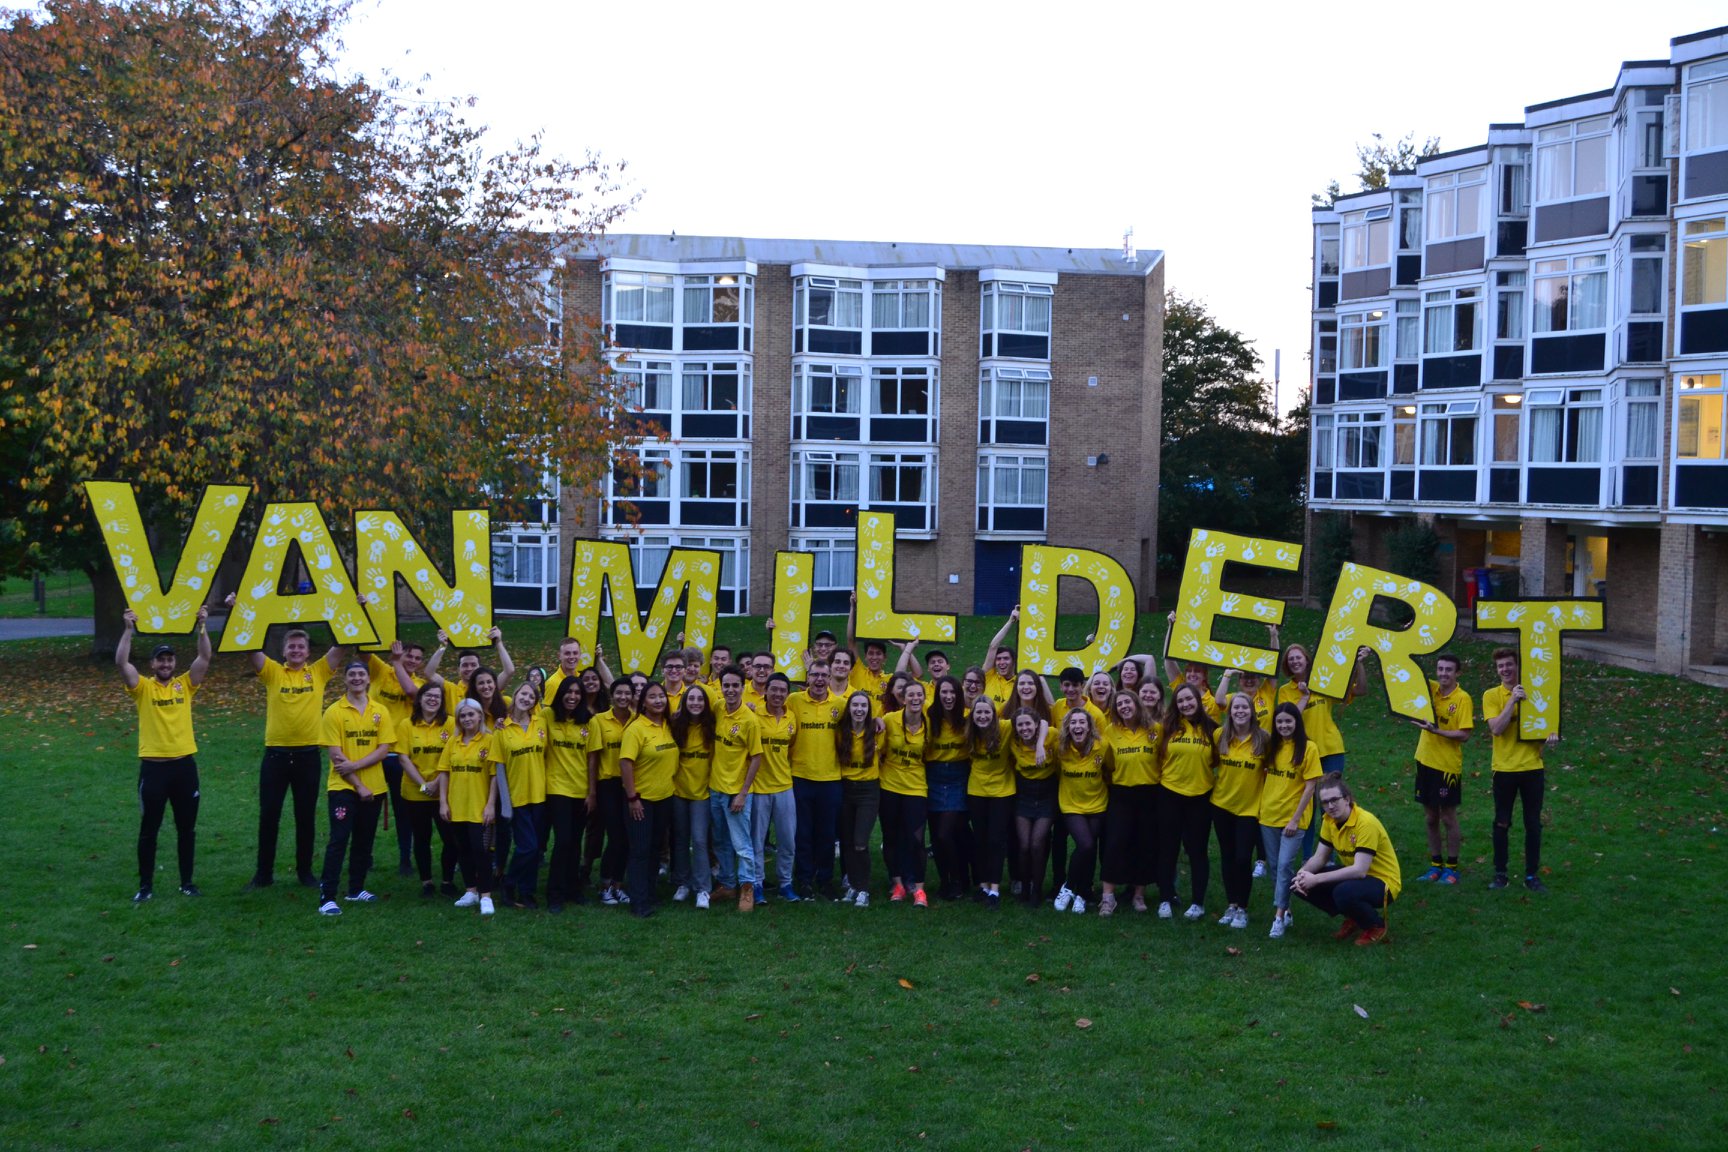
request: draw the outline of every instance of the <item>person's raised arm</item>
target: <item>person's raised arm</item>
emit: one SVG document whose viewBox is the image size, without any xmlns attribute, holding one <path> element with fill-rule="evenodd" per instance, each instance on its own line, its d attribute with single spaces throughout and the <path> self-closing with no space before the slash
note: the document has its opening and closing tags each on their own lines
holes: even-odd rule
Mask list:
<svg viewBox="0 0 1728 1152">
<path fill-rule="evenodd" d="M 197 612 L 196 635 L 196 654 L 188 670 L 189 683 L 195 687 L 201 684 L 208 674 L 213 657 L 213 646 L 207 628 L 208 608 L 205 604 L 200 606 Z"/>
<path fill-rule="evenodd" d="M 437 645 L 423 666 L 422 671 L 427 681 L 441 685 L 445 683 L 444 678 L 438 673 L 438 669 L 448 644 L 448 635 L 445 630 L 439 629 L 436 634 L 437 638 Z"/>
<path fill-rule="evenodd" d="M 615 680 L 615 675 L 605 660 L 603 645 L 597 640 L 594 666 L 601 679 L 603 687 L 609 691 L 611 686 Z"/>
<path fill-rule="evenodd" d="M 897 673 L 907 673 L 910 667 L 910 677 L 916 680 L 922 678 L 923 671 L 922 666 L 915 655 L 915 649 L 919 642 L 918 638 L 907 641 L 900 642 L 901 654 L 893 671 Z"/>
<path fill-rule="evenodd" d="M 1011 630 L 1017 625 L 1021 607 L 1016 603 L 1004 624 L 989 642 L 983 666 L 987 672 L 995 670 L 994 662 L 998 650 L 1002 648 Z"/>
<path fill-rule="evenodd" d="M 498 664 L 497 687 L 501 694 L 505 689 L 515 670 L 515 666 L 506 648 L 500 628 L 494 626 L 488 633 L 493 642 Z"/>
<path fill-rule="evenodd" d="M 140 674 L 130 661 L 130 653 L 137 617 L 133 610 L 128 609 L 123 612 L 124 627 L 115 652 L 115 662 L 129 690 L 135 689 L 140 681 Z"/>
<path fill-rule="evenodd" d="M 845 647 L 856 651 L 855 624 L 856 620 L 856 592 L 849 593 L 849 604 L 844 631 Z"/>
</svg>

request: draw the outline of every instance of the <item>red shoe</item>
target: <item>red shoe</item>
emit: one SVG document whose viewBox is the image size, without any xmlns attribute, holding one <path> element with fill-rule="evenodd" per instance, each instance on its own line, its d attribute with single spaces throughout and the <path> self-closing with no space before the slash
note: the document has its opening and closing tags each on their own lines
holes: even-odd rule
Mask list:
<svg viewBox="0 0 1728 1152">
<path fill-rule="evenodd" d="M 1379 943 L 1387 937 L 1388 928 L 1384 925 L 1368 929 L 1355 941 L 1357 947 L 1368 947 Z"/>
<path fill-rule="evenodd" d="M 1334 935 L 1334 940 L 1347 941 L 1362 930 L 1353 920 L 1346 919 Z"/>
<path fill-rule="evenodd" d="M 902 883 L 896 882 L 893 886 L 890 893 L 890 900 L 893 902 L 902 902 L 906 899 L 907 891 Z"/>
<path fill-rule="evenodd" d="M 926 892 L 921 888 L 913 892 L 913 903 L 915 907 L 928 908 L 929 904 Z"/>
</svg>

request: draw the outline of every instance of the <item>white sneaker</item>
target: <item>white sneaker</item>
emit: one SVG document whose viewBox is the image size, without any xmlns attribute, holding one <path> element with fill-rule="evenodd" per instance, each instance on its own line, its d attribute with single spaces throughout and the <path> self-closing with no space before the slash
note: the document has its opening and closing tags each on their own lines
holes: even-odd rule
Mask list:
<svg viewBox="0 0 1728 1152">
<path fill-rule="evenodd" d="M 848 884 L 843 888 L 837 902 L 844 904 L 853 903 L 857 895 L 857 891 Z"/>
<path fill-rule="evenodd" d="M 342 913 L 342 908 L 333 900 L 326 900 L 319 906 L 318 911 L 321 915 L 328 916 L 340 916 Z"/>
<path fill-rule="evenodd" d="M 1184 917 L 1189 920 L 1194 921 L 1201 919 L 1205 915 L 1205 911 L 1203 907 L 1197 904 L 1192 904 L 1184 911 Z"/>
<path fill-rule="evenodd" d="M 1216 922 L 1218 925 L 1227 927 L 1232 925 L 1236 912 L 1234 905 L 1226 909 Z"/>
<path fill-rule="evenodd" d="M 1173 918 L 1174 912 L 1171 903 L 1167 901 L 1163 901 L 1158 905 L 1157 914 L 1160 919 L 1169 920 Z"/>
<path fill-rule="evenodd" d="M 366 890 L 362 889 L 360 892 L 350 895 L 344 897 L 345 900 L 351 902 L 360 902 L 364 903 L 377 902 L 379 898 L 375 895 Z"/>
<path fill-rule="evenodd" d="M 481 896 L 479 900 L 479 911 L 481 916 L 490 916 L 494 914 L 495 908 L 493 901 L 490 896 Z"/>
<path fill-rule="evenodd" d="M 672 896 L 672 900 L 676 902 L 682 902 L 688 899 L 691 891 L 689 887 L 685 885 L 679 885 Z"/>
<path fill-rule="evenodd" d="M 1232 917 L 1230 927 L 1239 930 L 1247 928 L 1249 921 L 1248 912 L 1244 909 L 1238 908 Z"/>
<path fill-rule="evenodd" d="M 620 903 L 618 889 L 610 886 L 602 890 L 600 899 L 602 904 L 608 906 L 614 906 Z"/>
<path fill-rule="evenodd" d="M 454 902 L 454 906 L 460 908 L 470 908 L 476 906 L 480 900 L 478 893 L 474 891 L 466 891 L 463 895 Z"/>
<path fill-rule="evenodd" d="M 1278 939 L 1283 937 L 1287 928 L 1287 921 L 1282 917 L 1277 917 L 1274 921 L 1269 930 L 1269 937 L 1273 939 Z"/>
<path fill-rule="evenodd" d="M 1099 901 L 1098 913 L 1102 917 L 1109 917 L 1114 914 L 1118 902 L 1115 893 L 1111 892 L 1102 895 Z"/>
<path fill-rule="evenodd" d="M 1252 874 L 1254 878 L 1263 878 L 1266 874 L 1266 862 L 1263 860 L 1256 860 L 1254 864 Z"/>
<path fill-rule="evenodd" d="M 869 892 L 860 890 L 856 894 L 852 905 L 858 908 L 868 908 L 870 903 Z"/>
<path fill-rule="evenodd" d="M 1085 900 L 1081 897 L 1076 895 L 1072 898 L 1071 911 L 1077 914 L 1085 914 L 1087 906 Z"/>
<path fill-rule="evenodd" d="M 1053 901 L 1055 910 L 1061 912 L 1068 911 L 1071 905 L 1076 899 L 1075 895 L 1065 884 L 1059 890 Z"/>
<path fill-rule="evenodd" d="M 702 910 L 706 910 L 710 908 L 710 893 L 706 892 L 697 892 L 695 896 L 695 908 Z"/>
</svg>

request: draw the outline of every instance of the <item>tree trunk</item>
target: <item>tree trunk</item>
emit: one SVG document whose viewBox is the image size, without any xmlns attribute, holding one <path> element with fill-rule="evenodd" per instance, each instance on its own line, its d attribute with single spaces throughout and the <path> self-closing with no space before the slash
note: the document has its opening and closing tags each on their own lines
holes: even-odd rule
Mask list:
<svg viewBox="0 0 1728 1152">
<path fill-rule="evenodd" d="M 85 569 L 92 585 L 94 601 L 94 631 L 92 639 L 91 656 L 98 660 L 112 661 L 123 629 L 122 614 L 127 606 L 123 590 L 117 574 L 105 559 Z"/>
</svg>

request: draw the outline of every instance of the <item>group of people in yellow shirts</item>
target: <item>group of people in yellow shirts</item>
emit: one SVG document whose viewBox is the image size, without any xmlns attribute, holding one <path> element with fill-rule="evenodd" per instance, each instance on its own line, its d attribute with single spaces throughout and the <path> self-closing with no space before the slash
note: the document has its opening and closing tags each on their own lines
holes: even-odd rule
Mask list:
<svg viewBox="0 0 1728 1152">
<path fill-rule="evenodd" d="M 268 695 L 255 888 L 272 885 L 281 810 L 293 793 L 298 879 L 320 889 L 323 916 L 377 899 L 365 887 L 383 805 L 391 803 L 403 835 L 403 868 L 418 873 L 423 893 L 490 916 L 498 904 L 535 909 L 543 869 L 549 911 L 586 899 L 596 864 L 598 901 L 652 916 L 664 869 L 674 902 L 756 904 L 824 896 L 863 908 L 884 890 L 888 900 L 928 908 L 927 861 L 934 855 L 938 898 L 1001 905 L 1005 882 L 1024 904 L 1050 903 L 1059 912 L 1113 915 L 1124 906 L 1166 919 L 1206 917 L 1215 838 L 1226 904 L 1218 923 L 1245 929 L 1254 877 L 1272 876 L 1271 937 L 1286 934 L 1294 895 L 1347 922 L 1341 934 L 1371 944 L 1385 935 L 1384 910 L 1402 887 L 1398 859 L 1381 821 L 1355 804 L 1343 777 L 1344 745 L 1332 709 L 1366 690 L 1362 661 L 1344 702 L 1308 694 L 1309 654 L 1298 644 L 1282 649 L 1280 679 L 1227 669 L 1214 689 L 1206 667 L 1166 659 L 1167 689 L 1151 656 L 1130 656 L 1110 672 L 1064 671 L 1059 696 L 1005 644 L 1017 610 L 992 641 L 984 663 L 957 674 L 945 655 L 905 643 L 892 670 L 886 642 L 865 640 L 861 656 L 823 631 L 805 655 L 805 682 L 797 691 L 769 654 L 674 648 L 655 679 L 639 672 L 618 676 L 566 638 L 554 668 L 531 667 L 511 692 L 515 666 L 494 628 L 495 668 L 464 652 L 451 679 L 440 674 L 445 636 L 429 657 L 416 643 L 350 661 L 338 648 L 313 661 L 306 632 L 287 632 L 281 662 L 257 652 L 250 657 Z M 140 903 L 151 898 L 157 829 L 170 806 L 180 833 L 181 890 L 191 895 L 197 785 L 190 707 L 211 651 L 200 615 L 197 660 L 178 677 L 172 648 L 158 647 L 146 678 L 130 665 L 131 615 L 116 659 L 138 704 L 141 766 Z M 1437 658 L 1434 715 L 1417 742 L 1418 796 L 1428 810 L 1434 881 L 1455 882 L 1461 750 L 1474 718 L 1453 657 Z M 1501 649 L 1484 705 L 1495 740 L 1495 887 L 1505 887 L 1511 805 L 1525 806 L 1527 885 L 1539 889 L 1541 747 L 1517 739 L 1517 653 Z M 321 871 L 313 873 L 316 791 L 323 780 L 329 829 Z M 872 842 L 879 826 L 885 889 L 876 887 Z M 340 671 L 344 693 L 326 708 L 323 688 Z M 1177 893 L 1178 862 L 1189 865 L 1186 908 Z M 435 881 L 433 839 L 443 843 Z"/>
</svg>

